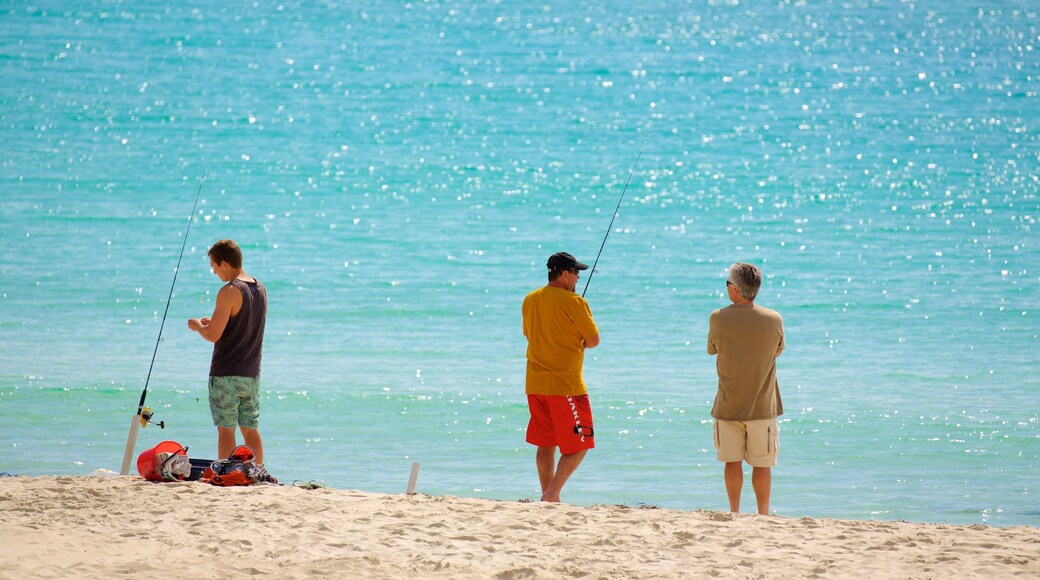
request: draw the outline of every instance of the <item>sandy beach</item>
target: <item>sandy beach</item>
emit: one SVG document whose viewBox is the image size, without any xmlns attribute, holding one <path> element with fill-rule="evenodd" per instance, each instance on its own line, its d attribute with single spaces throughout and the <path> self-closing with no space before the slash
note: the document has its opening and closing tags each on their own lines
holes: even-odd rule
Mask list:
<svg viewBox="0 0 1040 580">
<path fill-rule="evenodd" d="M 1008 528 L 754 516 L 705 511 L 692 512 L 623 506 L 577 506 L 414 495 L 387 495 L 348 490 L 269 485 L 229 488 L 186 482 L 153 484 L 137 477 L 0 477 L 0 578 L 219 577 L 270 575 L 281 578 L 348 577 L 540 578 L 819 577 L 926 578 L 1040 576 L 1040 529 L 1022 526 Z"/>
</svg>

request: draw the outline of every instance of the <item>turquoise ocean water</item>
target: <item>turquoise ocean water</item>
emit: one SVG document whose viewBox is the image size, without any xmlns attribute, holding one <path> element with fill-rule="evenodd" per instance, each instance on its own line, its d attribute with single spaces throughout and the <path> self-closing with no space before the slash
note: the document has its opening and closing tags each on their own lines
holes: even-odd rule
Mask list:
<svg viewBox="0 0 1040 580">
<path fill-rule="evenodd" d="M 270 293 L 261 418 L 270 471 L 284 481 L 317 479 L 337 487 L 402 493 L 412 461 L 421 462 L 420 492 L 512 500 L 538 496 L 532 449 L 524 443 L 522 297 L 543 282 L 547 255 L 565 249 L 592 263 L 636 157 L 643 152 L 587 295 L 604 339 L 585 361 L 599 441 L 564 491 L 577 504 L 651 504 L 680 509 L 725 509 L 722 469 L 710 444 L 715 360 L 704 352 L 708 313 L 725 304 L 725 268 L 735 260 L 754 261 L 768 276 L 758 302 L 785 315 L 788 346 L 778 368 L 785 403 L 780 462 L 774 472 L 773 509 L 780 515 L 1040 526 L 1040 251 L 1035 230 L 1040 211 L 1040 9 L 1032 2 L 915 1 L 435 2 L 4 2 L 0 16 L 0 472 L 36 475 L 118 470 L 131 418 L 145 382 L 200 176 L 207 175 L 151 376 L 147 402 L 168 428 L 142 430 L 137 451 L 169 438 L 189 445 L 194 456 L 213 457 L 216 443 L 204 392 L 211 346 L 186 329 L 185 319 L 209 314 L 218 285 L 204 252 L 215 239 L 231 236 L 244 246 L 247 270 L 267 284 Z"/>
</svg>

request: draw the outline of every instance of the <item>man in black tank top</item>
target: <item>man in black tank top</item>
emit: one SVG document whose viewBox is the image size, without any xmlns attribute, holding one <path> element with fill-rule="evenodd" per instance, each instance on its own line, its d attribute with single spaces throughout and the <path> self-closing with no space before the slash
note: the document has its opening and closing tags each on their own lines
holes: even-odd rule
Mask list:
<svg viewBox="0 0 1040 580">
<path fill-rule="evenodd" d="M 214 343 L 209 382 L 209 400 L 212 417 L 218 432 L 218 458 L 226 460 L 237 446 L 235 428 L 241 429 L 245 443 L 255 451 L 257 463 L 263 463 L 263 445 L 258 427 L 259 411 L 259 383 L 262 349 L 267 307 L 267 295 L 265 287 L 242 269 L 242 252 L 234 240 L 224 239 L 215 243 L 208 251 L 212 270 L 225 284 L 218 292 L 213 313 L 210 317 L 187 320 L 188 328 L 198 333 L 206 340 Z"/>
</svg>

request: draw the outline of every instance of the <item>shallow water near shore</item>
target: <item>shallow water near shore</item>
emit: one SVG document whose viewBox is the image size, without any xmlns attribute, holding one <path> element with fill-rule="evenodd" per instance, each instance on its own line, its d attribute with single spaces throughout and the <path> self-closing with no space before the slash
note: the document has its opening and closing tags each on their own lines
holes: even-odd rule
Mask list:
<svg viewBox="0 0 1040 580">
<path fill-rule="evenodd" d="M 232 237 L 244 247 L 247 271 L 269 286 L 270 309 L 263 365 L 262 430 L 273 475 L 377 492 L 403 492 L 412 461 L 422 464 L 418 488 L 426 493 L 509 499 L 537 497 L 533 450 L 522 441 L 526 424 L 520 302 L 543 281 L 547 255 L 565 249 L 591 264 L 636 159 L 641 156 L 587 294 L 604 342 L 585 357 L 598 443 L 567 487 L 564 500 L 583 505 L 644 503 L 682 509 L 724 509 L 726 496 L 710 439 L 715 360 L 704 352 L 708 313 L 725 304 L 725 268 L 737 259 L 759 263 L 767 278 L 757 302 L 784 315 L 788 347 L 778 364 L 785 407 L 772 504 L 778 515 L 1039 526 L 1040 440 L 1038 217 L 1040 14 L 1025 3 L 999 3 L 981 10 L 966 2 L 713 4 L 435 3 L 176 4 L 40 3 L 0 8 L 0 103 L 0 471 L 28 475 L 89 473 L 119 467 L 129 425 L 155 352 L 147 402 L 168 428 L 142 430 L 137 451 L 168 438 L 190 445 L 193 456 L 212 457 L 216 444 L 205 395 L 210 346 L 185 328 L 185 319 L 209 314 L 220 281 L 209 272 L 205 249 L 218 238 Z M 156 345 L 191 206 L 203 175 L 202 193 L 157 351 Z"/>
</svg>

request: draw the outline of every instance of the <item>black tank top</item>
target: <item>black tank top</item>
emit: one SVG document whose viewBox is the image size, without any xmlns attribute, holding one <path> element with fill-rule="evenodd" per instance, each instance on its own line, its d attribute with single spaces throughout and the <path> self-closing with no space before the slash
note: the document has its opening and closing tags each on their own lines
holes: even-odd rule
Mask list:
<svg viewBox="0 0 1040 580">
<path fill-rule="evenodd" d="M 228 282 L 242 293 L 242 305 L 238 313 L 230 318 L 222 335 L 214 344 L 210 373 L 210 376 L 239 376 L 259 379 L 260 374 L 261 358 L 267 307 L 267 295 L 265 287 L 257 280 L 252 283 L 237 279 Z"/>
</svg>

